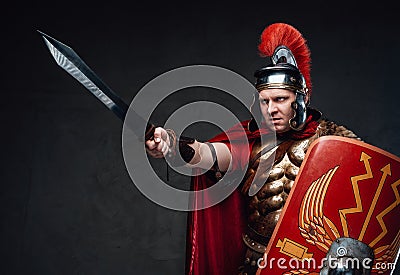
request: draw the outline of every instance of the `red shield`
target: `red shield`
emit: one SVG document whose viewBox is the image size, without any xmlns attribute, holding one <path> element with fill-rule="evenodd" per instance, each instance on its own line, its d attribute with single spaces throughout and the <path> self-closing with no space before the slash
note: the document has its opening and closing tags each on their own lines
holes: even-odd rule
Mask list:
<svg viewBox="0 0 400 275">
<path fill-rule="evenodd" d="M 372 274 L 388 274 L 392 271 L 400 245 L 400 197 L 399 191 L 400 179 L 400 158 L 378 148 L 363 142 L 343 137 L 328 136 L 317 139 L 309 148 L 293 187 L 283 210 L 281 217 L 267 248 L 263 262 L 259 262 L 260 266 L 257 274 L 316 274 L 321 270 L 323 261 L 332 242 L 341 237 L 348 237 L 356 239 L 368 245 L 374 250 L 375 258 Z"/>
</svg>

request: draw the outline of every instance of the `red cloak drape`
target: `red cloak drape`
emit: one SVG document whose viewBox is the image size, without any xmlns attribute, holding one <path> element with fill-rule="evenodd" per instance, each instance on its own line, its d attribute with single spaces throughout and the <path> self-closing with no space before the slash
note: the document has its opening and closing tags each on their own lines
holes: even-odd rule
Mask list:
<svg viewBox="0 0 400 275">
<path fill-rule="evenodd" d="M 242 233 L 245 232 L 247 221 L 245 213 L 244 196 L 237 188 L 231 195 L 220 203 L 214 206 L 205 209 L 193 211 L 188 213 L 187 227 L 188 225 L 186 249 L 187 247 L 185 273 L 188 275 L 229 275 L 238 274 L 238 269 L 244 260 L 245 246 L 242 240 Z M 241 169 L 245 163 L 249 161 L 249 155 L 256 139 L 265 133 L 258 130 L 254 132 L 250 132 L 247 126 L 249 121 L 243 121 L 233 127 L 225 133 L 222 133 L 209 140 L 209 142 L 223 142 L 227 144 L 231 151 L 232 155 L 233 169 Z M 311 113 L 307 119 L 305 130 L 298 132 L 292 132 L 288 133 L 292 139 L 302 139 L 313 135 L 317 129 L 318 123 L 315 117 Z M 204 174 L 192 177 L 192 190 L 202 190 L 216 183 Z M 243 138 L 248 138 L 248 143 L 245 147 L 239 143 L 232 146 L 231 142 L 243 140 Z M 195 199 L 204 199 L 205 197 Z M 229 136 L 230 140 L 226 137 Z"/>
</svg>

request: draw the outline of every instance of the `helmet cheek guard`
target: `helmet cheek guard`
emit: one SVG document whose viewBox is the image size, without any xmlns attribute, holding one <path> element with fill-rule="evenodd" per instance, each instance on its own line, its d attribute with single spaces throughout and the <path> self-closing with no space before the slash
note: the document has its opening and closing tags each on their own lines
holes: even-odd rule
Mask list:
<svg viewBox="0 0 400 275">
<path fill-rule="evenodd" d="M 291 107 L 293 108 L 294 112 L 294 116 L 289 121 L 290 127 L 294 130 L 298 131 L 302 129 L 305 125 L 307 114 L 306 110 L 307 110 L 306 98 L 306 94 L 296 91 L 296 97 L 294 102 L 292 102 Z"/>
</svg>

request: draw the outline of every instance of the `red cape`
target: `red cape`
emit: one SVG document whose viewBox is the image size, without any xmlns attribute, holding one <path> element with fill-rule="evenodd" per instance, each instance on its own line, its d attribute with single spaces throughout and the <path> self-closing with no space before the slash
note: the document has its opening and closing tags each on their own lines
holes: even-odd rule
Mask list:
<svg viewBox="0 0 400 275">
<path fill-rule="evenodd" d="M 246 248 L 242 240 L 242 234 L 245 230 L 247 224 L 245 198 L 237 188 L 229 197 L 216 205 L 205 209 L 189 212 L 187 223 L 188 229 L 187 233 L 186 258 L 186 262 L 185 273 L 189 275 L 210 275 L 214 274 L 223 275 L 227 275 L 238 274 L 238 268 L 243 263 Z M 233 169 L 237 169 L 244 164 L 249 161 L 249 155 L 256 140 L 262 133 L 258 130 L 251 133 L 248 129 L 248 121 L 244 121 L 229 129 L 226 133 L 222 133 L 209 140 L 209 142 L 225 142 L 231 150 L 233 157 Z M 311 114 L 307 120 L 306 128 L 300 132 L 294 132 L 290 134 L 290 138 L 297 139 L 304 138 L 314 134 L 318 125 L 314 118 Z M 216 183 L 205 174 L 201 175 L 192 177 L 192 190 L 202 190 Z M 248 138 L 248 143 L 247 148 L 234 145 L 237 151 L 233 152 L 232 141 L 243 141 L 243 138 Z M 205 197 L 195 199 L 204 199 Z"/>
<path fill-rule="evenodd" d="M 216 205 L 206 209 L 189 212 L 188 217 L 186 274 L 194 275 L 213 274 L 237 274 L 239 265 L 243 259 L 244 247 L 241 236 L 246 224 L 244 197 L 237 188 L 230 196 L 220 203 Z M 246 135 L 249 139 L 249 150 L 244 150 L 245 153 L 242 161 L 248 161 L 248 155 L 257 135 L 255 135 L 247 130 L 247 121 L 234 126 L 228 132 L 232 133 L 231 140 L 234 134 L 238 140 L 243 138 L 243 130 L 245 130 Z M 199 176 L 192 177 L 192 189 L 197 191 L 208 187 L 215 183 L 212 179 L 203 174 Z M 225 142 L 229 146 L 227 135 L 223 133 L 211 139 L 210 142 Z"/>
</svg>

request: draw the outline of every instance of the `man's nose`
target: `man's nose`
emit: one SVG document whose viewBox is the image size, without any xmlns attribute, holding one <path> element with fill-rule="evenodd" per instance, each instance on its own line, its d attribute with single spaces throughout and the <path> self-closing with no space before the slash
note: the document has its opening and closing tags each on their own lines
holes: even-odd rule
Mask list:
<svg viewBox="0 0 400 275">
<path fill-rule="evenodd" d="M 272 102 L 270 102 L 268 106 L 268 110 L 269 114 L 271 114 L 277 111 L 277 107 L 276 104 L 275 104 Z"/>
</svg>

